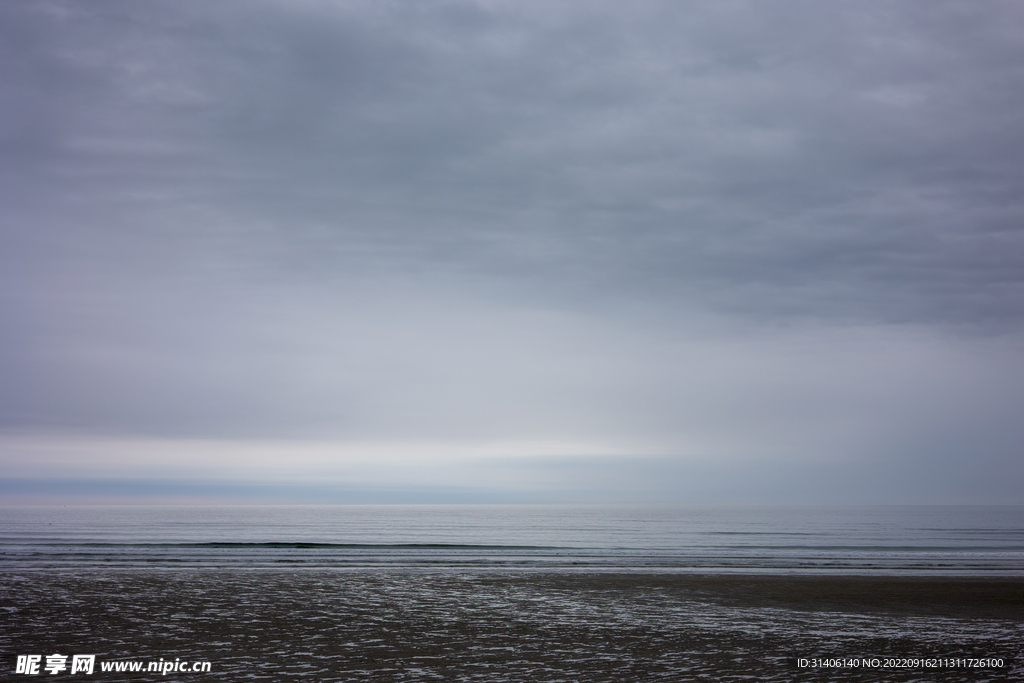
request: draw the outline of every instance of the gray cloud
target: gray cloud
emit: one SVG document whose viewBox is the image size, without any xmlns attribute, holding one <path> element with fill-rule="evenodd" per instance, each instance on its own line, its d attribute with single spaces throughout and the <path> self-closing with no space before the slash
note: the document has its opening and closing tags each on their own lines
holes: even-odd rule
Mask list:
<svg viewBox="0 0 1024 683">
<path fill-rule="evenodd" d="M 187 437 L 532 439 L 649 444 L 682 453 L 690 442 L 730 456 L 867 458 L 869 448 L 909 463 L 923 463 L 945 443 L 985 442 L 998 462 L 1020 433 L 999 406 L 1018 405 L 1024 268 L 1023 12 L 1012 2 L 868 2 L 839 7 L 810 2 L 623 3 L 437 2 L 91 3 L 27 2 L 4 4 L 0 45 L 0 284 L 1 418 L 6 429 Z"/>
</svg>

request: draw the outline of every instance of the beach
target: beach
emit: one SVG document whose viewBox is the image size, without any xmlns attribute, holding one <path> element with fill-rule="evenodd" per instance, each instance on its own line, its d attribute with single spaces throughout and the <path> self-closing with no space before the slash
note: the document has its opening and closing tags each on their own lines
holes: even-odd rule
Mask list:
<svg viewBox="0 0 1024 683">
<path fill-rule="evenodd" d="M 96 654 L 95 680 L 283 680 L 297 678 L 320 681 L 664 681 L 701 680 L 828 681 L 1008 681 L 1024 677 L 1024 578 L 761 574 L 739 575 L 631 572 L 457 571 L 439 566 L 438 570 L 330 570 L 104 569 L 8 571 L 0 576 L 0 642 L 8 675 L 15 670 L 17 655 Z M 156 673 L 101 672 L 102 662 L 209 662 L 209 671 Z"/>
</svg>

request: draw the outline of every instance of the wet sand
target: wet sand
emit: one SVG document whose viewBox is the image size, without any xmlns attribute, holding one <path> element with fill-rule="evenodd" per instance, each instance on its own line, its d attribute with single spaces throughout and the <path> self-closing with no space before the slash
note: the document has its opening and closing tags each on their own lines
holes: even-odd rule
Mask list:
<svg viewBox="0 0 1024 683">
<path fill-rule="evenodd" d="M 366 571 L 77 570 L 9 572 L 0 576 L 0 672 L 13 676 L 16 654 L 97 654 L 97 672 L 89 680 L 287 680 L 299 677 L 314 681 L 684 681 L 688 680 L 841 681 L 1024 681 L 1024 578 L 978 578 L 476 572 Z M 1004 667 L 810 669 L 795 666 L 797 658 L 980 658 L 1003 658 Z M 99 661 L 210 660 L 211 673 L 167 674 L 100 673 Z"/>
</svg>

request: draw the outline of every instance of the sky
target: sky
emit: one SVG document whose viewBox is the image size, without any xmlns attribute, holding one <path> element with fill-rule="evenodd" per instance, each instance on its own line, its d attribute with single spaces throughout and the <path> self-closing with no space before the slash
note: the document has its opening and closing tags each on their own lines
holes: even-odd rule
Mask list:
<svg viewBox="0 0 1024 683">
<path fill-rule="evenodd" d="M 1014 1 L 587 1 L 181 0 L 176 2 L 14 0 L 0 9 L 0 502 L 568 502 L 1024 504 L 1024 5 Z"/>
</svg>

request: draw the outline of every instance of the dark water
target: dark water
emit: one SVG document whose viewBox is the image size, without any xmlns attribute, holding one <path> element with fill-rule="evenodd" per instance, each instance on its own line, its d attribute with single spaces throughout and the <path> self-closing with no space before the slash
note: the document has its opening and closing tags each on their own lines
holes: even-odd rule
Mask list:
<svg viewBox="0 0 1024 683">
<path fill-rule="evenodd" d="M 53 679 L 159 681 L 580 681 L 1024 681 L 1024 509 L 1015 507 L 879 507 L 837 508 L 502 506 L 0 508 L 0 680 L 51 679 L 45 671 L 36 676 L 16 673 L 18 656 L 94 654 L 97 668 L 93 675 L 58 672 Z M 792 662 L 812 658 L 996 658 L 1000 667 L 799 669 Z M 210 662 L 210 672 L 165 674 L 99 671 L 104 662 Z"/>
<path fill-rule="evenodd" d="M 825 572 L 854 573 L 1024 575 L 1024 507 L 860 507 L 838 508 L 723 507 L 398 505 L 394 506 L 348 506 L 0 508 L 0 568 L 190 566 L 217 567 L 312 567 L 431 566 L 654 571 Z"/>
</svg>

